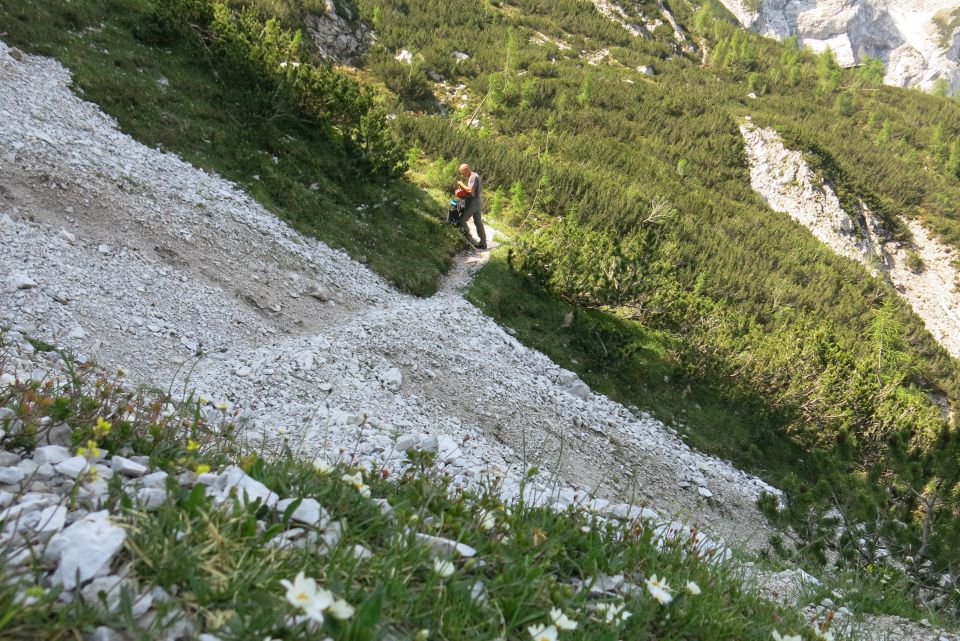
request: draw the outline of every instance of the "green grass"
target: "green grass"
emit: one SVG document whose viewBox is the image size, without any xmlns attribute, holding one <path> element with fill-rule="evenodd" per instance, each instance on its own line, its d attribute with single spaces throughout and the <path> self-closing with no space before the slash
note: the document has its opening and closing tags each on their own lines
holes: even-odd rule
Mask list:
<svg viewBox="0 0 960 641">
<path fill-rule="evenodd" d="M 707 381 L 689 377 L 679 357 L 679 337 L 647 327 L 610 310 L 580 308 L 543 291 L 526 281 L 507 265 L 509 245 L 503 245 L 478 274 L 467 297 L 500 323 L 513 329 L 523 343 L 542 351 L 559 364 L 576 372 L 594 389 L 625 405 L 645 409 L 670 426 L 692 447 L 731 461 L 774 482 L 791 472 L 798 473 L 797 459 L 802 459 L 803 449 L 773 426 L 782 424 L 762 418 L 763 401 L 745 391 L 737 398 Z"/>
<path fill-rule="evenodd" d="M 429 453 L 412 453 L 407 471 L 389 478 L 379 470 L 357 470 L 349 460 L 335 461 L 334 469 L 320 470 L 293 455 L 296 442 L 268 448 L 239 442 L 230 436 L 230 418 L 197 399 L 177 400 L 160 393 L 126 390 L 122 381 L 83 367 L 61 384 L 22 383 L 0 390 L 0 406 L 13 409 L 24 425 L 0 438 L 0 447 L 28 454 L 52 417 L 71 423 L 77 444 L 92 438 L 113 452 L 125 446 L 151 456 L 152 466 L 171 472 L 168 500 L 155 511 L 142 511 L 113 483 L 106 506 L 129 535 L 114 569 L 125 565 L 142 590 L 161 585 L 173 596 L 165 606 L 171 617 L 185 617 L 194 623 L 194 634 L 213 633 L 226 641 L 272 638 L 288 640 L 330 637 L 340 640 L 403 639 L 529 639 L 528 627 L 547 623 L 552 607 L 578 622 L 577 630 L 560 632 L 562 641 L 633 639 L 769 640 L 772 630 L 812 635 L 799 613 L 775 606 L 744 588 L 736 567 L 699 557 L 682 539 L 658 548 L 651 529 L 640 523 L 608 523 L 578 509 L 560 512 L 500 501 L 495 480 L 467 492 L 452 487 Z M 0 547 L 0 637 L 7 639 L 74 639 L 89 634 L 97 624 L 125 630 L 135 639 L 159 638 L 163 625 L 141 626 L 129 615 L 134 593 L 124 594 L 117 614 L 105 614 L 77 599 L 68 605 L 42 581 L 48 570 L 38 553 L 23 572 L 15 571 Z M 304 535 L 302 546 L 279 549 L 268 542 L 291 526 L 289 515 L 239 500 L 215 507 L 199 485 L 181 484 L 173 479 L 200 464 L 221 468 L 234 463 L 282 497 L 315 498 L 343 528 L 339 540 L 324 544 L 326 530 Z M 341 622 L 330 615 L 316 631 L 286 599 L 281 580 L 292 580 L 301 571 L 356 608 L 354 614 Z M 454 558 L 451 576 L 439 576 L 428 549 L 416 540 L 415 531 L 445 537 L 472 546 L 478 553 L 471 559 Z M 573 588 L 573 581 L 620 573 L 639 588 L 624 595 L 596 598 Z M 619 624 L 606 623 L 594 608 L 598 601 L 621 604 L 633 615 Z M 657 604 L 644 584 L 653 575 L 667 579 L 674 598 L 668 605 Z M 393 509 L 387 512 L 340 477 L 359 471 L 373 498 L 385 499 Z M 683 586 L 695 581 L 703 593 L 690 595 Z M 26 603 L 16 595 L 27 588 L 36 600 Z M 112 422 L 107 432 L 97 426 L 98 418 Z M 357 545 L 369 552 L 368 559 L 355 555 Z M 159 411 L 168 401 L 176 404 L 173 412 Z"/>
<path fill-rule="evenodd" d="M 152 45 L 150 0 L 78 0 L 68 3 L 51 3 L 38 0 L 0 0 L 0 31 L 6 41 L 28 51 L 56 57 L 74 73 L 76 91 L 115 118 L 123 130 L 146 145 L 172 151 L 194 165 L 239 183 L 259 202 L 299 230 L 345 250 L 402 289 L 422 296 L 434 293 L 438 277 L 447 270 L 462 241 L 442 220 L 445 208 L 406 180 L 387 183 L 357 174 L 345 157 L 340 141 L 320 129 L 273 108 L 271 96 L 263 95 L 210 63 L 197 50 L 179 41 L 166 46 Z"/>
</svg>

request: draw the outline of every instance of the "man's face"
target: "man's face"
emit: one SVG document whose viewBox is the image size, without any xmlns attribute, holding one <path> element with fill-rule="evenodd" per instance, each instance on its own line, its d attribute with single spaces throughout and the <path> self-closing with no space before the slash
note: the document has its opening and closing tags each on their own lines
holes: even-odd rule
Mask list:
<svg viewBox="0 0 960 641">
<path fill-rule="evenodd" d="M 460 174 L 464 177 L 469 177 L 471 170 L 469 166 L 464 165 L 459 168 L 459 170 Z"/>
</svg>

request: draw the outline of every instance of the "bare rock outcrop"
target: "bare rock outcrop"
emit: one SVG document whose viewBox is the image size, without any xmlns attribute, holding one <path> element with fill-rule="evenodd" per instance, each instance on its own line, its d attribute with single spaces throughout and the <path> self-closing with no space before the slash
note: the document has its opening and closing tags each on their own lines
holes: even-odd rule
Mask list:
<svg viewBox="0 0 960 641">
<path fill-rule="evenodd" d="M 341 15 L 333 0 L 326 0 L 324 15 L 309 15 L 306 20 L 306 30 L 321 55 L 339 63 L 352 64 L 365 54 L 374 41 L 374 34 L 369 25 L 353 15 L 349 8 L 345 6 L 340 10 L 347 15 Z"/>
<path fill-rule="evenodd" d="M 952 93 L 960 89 L 960 26 L 951 28 L 960 12 L 960 0 L 764 0 L 757 2 L 738 0 L 721 0 L 744 26 L 766 36 L 781 39 L 796 35 L 804 45 L 818 52 L 830 48 L 842 66 L 858 65 L 868 56 L 882 60 L 886 68 L 885 82 L 892 85 L 930 88 L 938 78 L 947 79 Z"/>
</svg>

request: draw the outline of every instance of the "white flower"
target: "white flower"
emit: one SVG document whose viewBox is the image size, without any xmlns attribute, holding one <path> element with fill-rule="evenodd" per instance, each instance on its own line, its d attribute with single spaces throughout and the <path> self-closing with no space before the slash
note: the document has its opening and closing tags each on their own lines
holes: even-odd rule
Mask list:
<svg viewBox="0 0 960 641">
<path fill-rule="evenodd" d="M 573 630 L 577 628 L 577 622 L 570 619 L 558 608 L 552 608 L 550 612 L 550 619 L 555 626 L 560 630 Z"/>
<path fill-rule="evenodd" d="M 633 614 L 626 610 L 624 603 L 617 604 L 613 603 L 598 603 L 595 609 L 602 614 L 606 623 L 622 623 Z"/>
<path fill-rule="evenodd" d="M 828 629 L 815 629 L 815 633 L 817 637 L 820 641 L 834 641 L 834 635 L 832 631 Z"/>
<path fill-rule="evenodd" d="M 363 497 L 369 498 L 371 494 L 369 487 L 364 483 L 361 471 L 358 471 L 352 475 L 348 474 L 344 474 L 341 478 L 343 481 L 354 486 Z"/>
<path fill-rule="evenodd" d="M 654 575 L 646 580 L 647 589 L 656 601 L 663 605 L 669 604 L 673 599 L 670 588 L 665 579 L 660 579 Z"/>
<path fill-rule="evenodd" d="M 558 635 L 558 631 L 557 627 L 553 625 L 547 626 L 531 626 L 527 628 L 531 636 L 534 641 L 557 641 Z"/>
<path fill-rule="evenodd" d="M 687 592 L 691 595 L 696 596 L 701 594 L 701 589 L 696 582 L 692 581 L 688 581 L 685 587 Z"/>
<path fill-rule="evenodd" d="M 496 524 L 496 519 L 494 513 L 489 511 L 484 511 L 481 516 L 480 520 L 480 524 L 481 528 L 485 530 L 489 530 L 494 528 Z"/>
<path fill-rule="evenodd" d="M 314 469 L 319 475 L 324 476 L 329 475 L 333 471 L 333 467 L 325 461 L 321 459 L 318 459 L 313 462 Z"/>
<path fill-rule="evenodd" d="M 355 613 L 355 608 L 344 600 L 342 599 L 338 599 L 329 606 L 328 611 L 334 618 L 341 620 L 349 619 Z"/>
<path fill-rule="evenodd" d="M 433 569 L 435 573 L 444 578 L 448 577 L 453 574 L 455 568 L 453 563 L 447 560 L 439 559 L 434 559 Z"/>
<path fill-rule="evenodd" d="M 328 608 L 334 601 L 332 593 L 324 588 L 319 588 L 313 578 L 306 578 L 302 570 L 296 576 L 293 583 L 284 579 L 279 582 L 287 589 L 286 597 L 289 602 L 296 607 L 301 608 L 308 617 L 318 623 L 323 623 L 324 619 L 322 612 Z"/>
<path fill-rule="evenodd" d="M 580 531 L 584 533 L 588 533 L 591 532 L 591 527 L 587 525 L 584 525 L 580 527 Z"/>
<path fill-rule="evenodd" d="M 801 635 L 789 635 L 783 636 L 776 630 L 772 630 L 772 636 L 775 641 L 802 641 Z"/>
<path fill-rule="evenodd" d="M 425 641 L 429 638 L 430 630 L 428 629 L 420 629 L 415 636 L 415 641 Z"/>
</svg>

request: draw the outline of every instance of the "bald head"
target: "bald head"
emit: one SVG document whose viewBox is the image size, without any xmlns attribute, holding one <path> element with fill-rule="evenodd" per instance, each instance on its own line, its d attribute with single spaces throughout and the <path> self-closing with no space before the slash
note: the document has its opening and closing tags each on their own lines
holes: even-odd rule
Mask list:
<svg viewBox="0 0 960 641">
<path fill-rule="evenodd" d="M 466 163 L 459 165 L 459 173 L 465 177 L 469 177 L 472 172 L 470 165 Z"/>
</svg>

